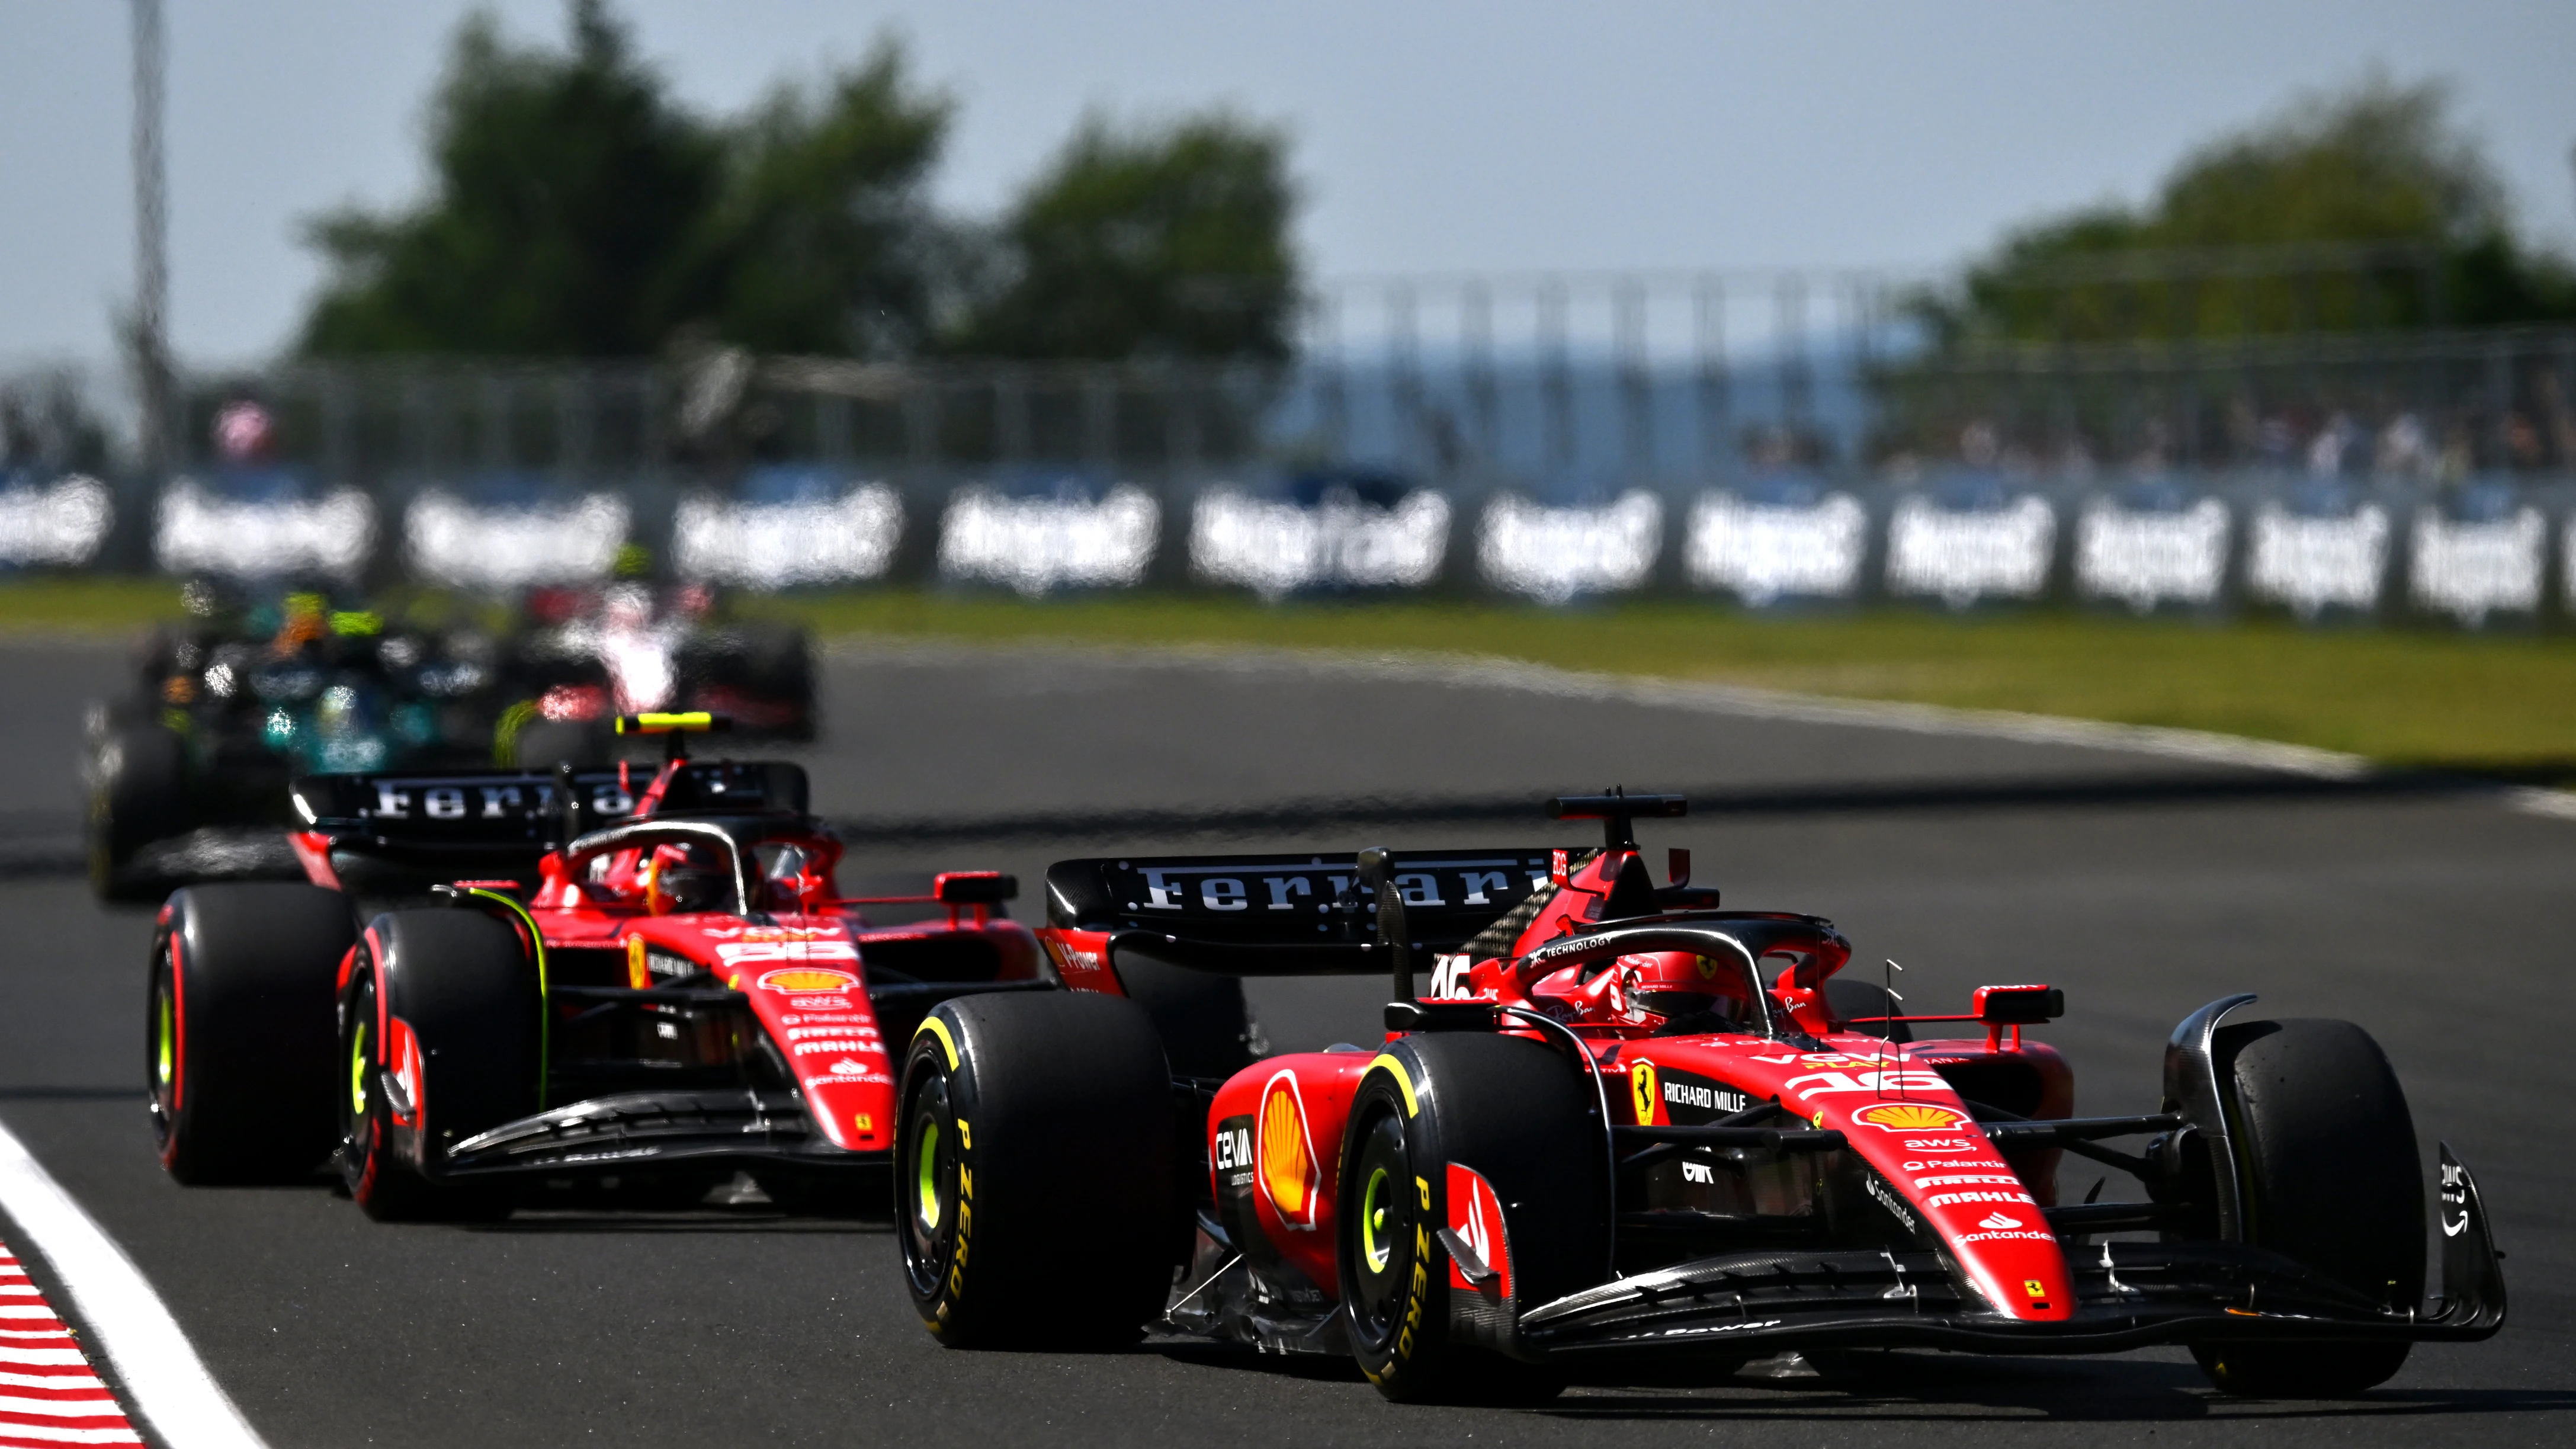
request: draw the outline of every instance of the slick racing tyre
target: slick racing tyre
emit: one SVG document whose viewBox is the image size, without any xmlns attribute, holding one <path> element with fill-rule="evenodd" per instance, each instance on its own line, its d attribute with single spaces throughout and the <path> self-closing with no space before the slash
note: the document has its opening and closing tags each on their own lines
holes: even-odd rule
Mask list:
<svg viewBox="0 0 2576 1449">
<path fill-rule="evenodd" d="M 2424 1196 L 2410 1111 L 2396 1076 L 2374 1040 L 2354 1024 L 2323 1018 L 2235 1023 L 2219 1029 L 2213 1046 L 2221 1083 L 2227 1088 L 2250 1242 L 2277 1251 L 2379 1303 L 2408 1309 L 2422 1300 L 2425 1253 Z M 2194 1356 L 2213 1383 L 2224 1392 L 2271 1397 L 2337 1397 L 2359 1393 L 2392 1377 L 2408 1358 L 2408 1342 L 2331 1343 L 2221 1342 L 2194 1346 Z"/>
<path fill-rule="evenodd" d="M 1505 1358 L 1519 1312 L 1609 1278 L 1611 1210 L 1598 1101 L 1591 1085 L 1550 1046 L 1522 1038 L 1460 1032 L 1409 1036 L 1389 1045 L 1362 1079 L 1353 1101 L 1340 1158 L 1336 1253 L 1354 1357 L 1367 1377 L 1390 1399 L 1414 1402 L 1530 1403 L 1561 1393 L 1565 1380 L 1548 1368 Z M 1459 1270 L 1493 1273 L 1475 1286 L 1458 1288 L 1444 1228 L 1483 1259 Z"/>
<path fill-rule="evenodd" d="M 1898 1043 L 1909 1043 L 1913 1040 L 1909 1023 L 1868 1019 L 1901 1015 L 1903 1007 L 1884 986 L 1870 981 L 1828 977 L 1824 984 L 1824 995 L 1830 1015 L 1847 1030 Z"/>
<path fill-rule="evenodd" d="M 137 852 L 148 843 L 185 833 L 191 820 L 185 743 L 177 733 L 155 722 L 114 728 L 99 741 L 91 758 L 91 790 L 87 822 L 89 874 L 94 892 L 102 901 L 146 900 L 157 894 L 151 882 L 131 879 L 130 868 Z"/>
<path fill-rule="evenodd" d="M 1134 1002 L 1093 993 L 1049 993 L 967 996 L 940 1004 L 923 1022 L 906 1053 L 894 1155 L 898 1227 L 908 1288 L 925 1326 L 947 1347 L 1108 1348 L 1132 1342 L 1162 1309 L 1184 1248 L 1170 1074 L 1150 1022 Z"/>
<path fill-rule="evenodd" d="M 311 1172 L 332 1149 L 333 1119 L 329 1107 L 334 1062 L 332 997 L 337 970 L 356 935 L 347 904 L 338 893 L 294 883 L 242 883 L 193 886 L 173 894 L 153 940 L 145 1031 L 146 1067 L 153 1129 L 163 1166 L 181 1182 L 289 1180 Z"/>
<path fill-rule="evenodd" d="M 339 1002 L 335 1095 L 341 1127 L 340 1164 L 349 1195 L 372 1217 L 383 1220 L 504 1215 L 510 1200 L 501 1189 L 441 1183 L 447 1151 L 459 1142 L 539 1109 L 541 1005 L 529 953 L 513 926 L 476 910 L 453 908 L 404 911 L 379 916 L 364 934 Z"/>
</svg>

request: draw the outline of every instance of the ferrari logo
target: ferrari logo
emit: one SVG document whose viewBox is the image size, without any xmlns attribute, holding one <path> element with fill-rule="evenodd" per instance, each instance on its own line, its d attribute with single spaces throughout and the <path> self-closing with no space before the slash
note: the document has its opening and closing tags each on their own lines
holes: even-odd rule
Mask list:
<svg viewBox="0 0 2576 1449">
<path fill-rule="evenodd" d="M 2024 1287 L 2027 1295 L 2032 1298 L 2044 1298 L 2046 1294 L 2046 1289 L 2040 1280 L 2025 1280 Z"/>
<path fill-rule="evenodd" d="M 1656 1104 L 1658 1099 L 1656 1069 L 1650 1061 L 1639 1059 L 1630 1068 L 1630 1077 L 1636 1121 L 1641 1124 L 1652 1124 L 1655 1119 Z"/>
</svg>

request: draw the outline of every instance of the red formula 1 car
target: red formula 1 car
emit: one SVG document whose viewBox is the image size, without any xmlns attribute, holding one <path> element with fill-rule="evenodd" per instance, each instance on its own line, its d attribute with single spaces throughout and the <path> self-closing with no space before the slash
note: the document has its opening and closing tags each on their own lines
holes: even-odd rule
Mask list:
<svg viewBox="0 0 2576 1449">
<path fill-rule="evenodd" d="M 1557 800 L 1558 815 L 1606 820 L 1606 847 L 1067 861 L 1051 869 L 1045 944 L 1069 994 L 943 1003 L 926 1018 L 906 1053 L 896 1145 L 901 1247 L 916 1308 L 950 1345 L 1131 1336 L 1147 1325 L 1280 1351 L 1347 1352 L 1389 1398 L 1515 1401 L 1552 1394 L 1572 1378 L 1715 1375 L 1784 1351 L 1849 1366 L 1853 1349 L 1914 1346 L 2027 1355 L 2185 1344 L 2223 1390 L 2338 1395 L 2384 1381 L 2420 1339 L 2480 1340 L 2502 1326 L 2505 1292 L 2475 1183 L 2445 1146 L 2441 1154 L 2442 1295 L 2425 1304 L 2424 1192 L 2406 1098 L 2376 1044 L 2344 1021 L 2245 1019 L 2246 995 L 2210 1002 L 2173 1033 L 2156 1111 L 2078 1118 L 2067 1062 L 2024 1030 L 2060 1015 L 2062 993 L 2044 986 L 1987 986 L 1966 1015 L 1897 1017 L 1884 987 L 1843 975 L 1851 945 L 1826 919 L 1721 909 L 1716 891 L 1688 886 L 1684 856 L 1660 889 L 1639 857 L 1630 819 L 1684 813 L 1680 797 L 1610 795 Z M 1143 964 L 1249 976 L 1392 970 L 1385 1042 L 1273 1057 L 1221 1080 L 1171 1078 L 1142 1013 L 1117 1000 L 1122 972 Z M 2135 1177 L 2137 1201 L 2061 1197 L 2059 1168 L 2073 1158 Z M 1413 972 L 1433 964 L 1434 1000 L 1412 1000 Z M 1934 1022 L 1967 1035 L 1911 1040 Z"/>
<path fill-rule="evenodd" d="M 687 759 L 683 732 L 722 725 L 721 716 L 631 716 L 621 729 L 670 733 L 670 757 L 659 769 L 300 778 L 293 791 L 304 826 L 291 837 L 313 883 L 200 885 L 171 896 L 154 939 L 147 1041 L 152 1117 L 165 1166 L 185 1182 L 304 1174 L 331 1152 L 353 1198 L 375 1217 L 505 1213 L 539 1183 L 651 1205 L 685 1205 L 740 1170 L 789 1207 L 881 1204 L 896 1100 L 886 1038 L 903 1041 L 929 1007 L 955 994 L 1043 988 L 1041 954 L 1031 931 L 993 913 L 1016 886 L 996 872 L 948 872 L 921 898 L 844 899 L 833 881 L 842 843 L 807 811 L 805 774 L 796 765 Z M 871 927 L 860 906 L 911 904 L 931 920 Z"/>
</svg>

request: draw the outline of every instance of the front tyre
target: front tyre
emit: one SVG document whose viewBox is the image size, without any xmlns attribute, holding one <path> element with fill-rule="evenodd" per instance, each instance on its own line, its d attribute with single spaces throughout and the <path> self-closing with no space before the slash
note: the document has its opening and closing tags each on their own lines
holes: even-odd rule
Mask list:
<svg viewBox="0 0 2576 1449">
<path fill-rule="evenodd" d="M 1523 1038 L 1464 1033 L 1411 1036 L 1392 1044 L 1361 1079 L 1346 1128 L 1337 1197 L 1337 1255 L 1354 1359 L 1383 1395 L 1400 1402 L 1539 1403 L 1561 1392 L 1565 1379 L 1544 1365 L 1515 1361 L 1517 1313 L 1606 1279 L 1609 1272 L 1610 1206 L 1597 1099 L 1589 1082 L 1549 1046 Z M 1482 1287 L 1459 1287 L 1444 1234 L 1474 1221 L 1455 1188 L 1477 1177 L 1490 1189 L 1501 1231 L 1483 1235 L 1486 1266 L 1500 1271 Z"/>
<path fill-rule="evenodd" d="M 1179 1207 L 1171 1076 L 1151 1022 L 1133 1002 L 1088 992 L 967 996 L 942 1003 L 922 1022 L 905 1056 L 894 1153 L 899 1237 L 908 1291 L 926 1328 L 949 1347 L 1109 1348 L 1132 1342 L 1161 1310 L 1185 1244 Z"/>
<path fill-rule="evenodd" d="M 2424 1272 L 2424 1198 L 2411 1113 L 2396 1075 L 2373 1038 L 2353 1023 L 2324 1018 L 2243 1022 L 2220 1028 L 2213 1044 L 2222 1085 L 2229 1091 L 2249 1242 L 2283 1254 L 2371 1300 L 2404 1311 L 2421 1301 Z M 2194 1357 L 2215 1386 L 2227 1393 L 2266 1397 L 2329 1398 L 2356 1395 L 2393 1377 L 2407 1359 L 2411 1343 L 2374 1340 L 2336 1343 L 2218 1342 L 2193 1346 Z"/>
<path fill-rule="evenodd" d="M 371 1218 L 393 1220 L 502 1216 L 511 1208 L 507 1194 L 496 1188 L 445 1182 L 448 1149 L 482 1132 L 538 1110 L 540 1004 L 530 951 L 515 927 L 472 909 L 408 910 L 379 916 L 365 933 L 339 1000 L 336 1098 L 341 1127 L 340 1164 L 349 1194 Z"/>
</svg>

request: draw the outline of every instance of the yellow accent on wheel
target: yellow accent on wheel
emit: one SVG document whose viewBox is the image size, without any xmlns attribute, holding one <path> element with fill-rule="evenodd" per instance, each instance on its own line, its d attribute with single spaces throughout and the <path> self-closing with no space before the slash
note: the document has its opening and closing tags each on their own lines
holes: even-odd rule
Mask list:
<svg viewBox="0 0 2576 1449">
<path fill-rule="evenodd" d="M 1408 1118 L 1418 1114 L 1418 1101 L 1415 1087 L 1404 1064 L 1390 1054 L 1381 1053 L 1369 1063 L 1372 1071 L 1382 1067 L 1391 1072 L 1398 1084 Z"/>
<path fill-rule="evenodd" d="M 959 1053 L 945 1023 L 934 1016 L 926 1018 L 916 1032 L 916 1036 L 925 1033 L 933 1034 L 942 1045 L 949 1068 L 954 1071 L 959 1065 Z"/>
</svg>

